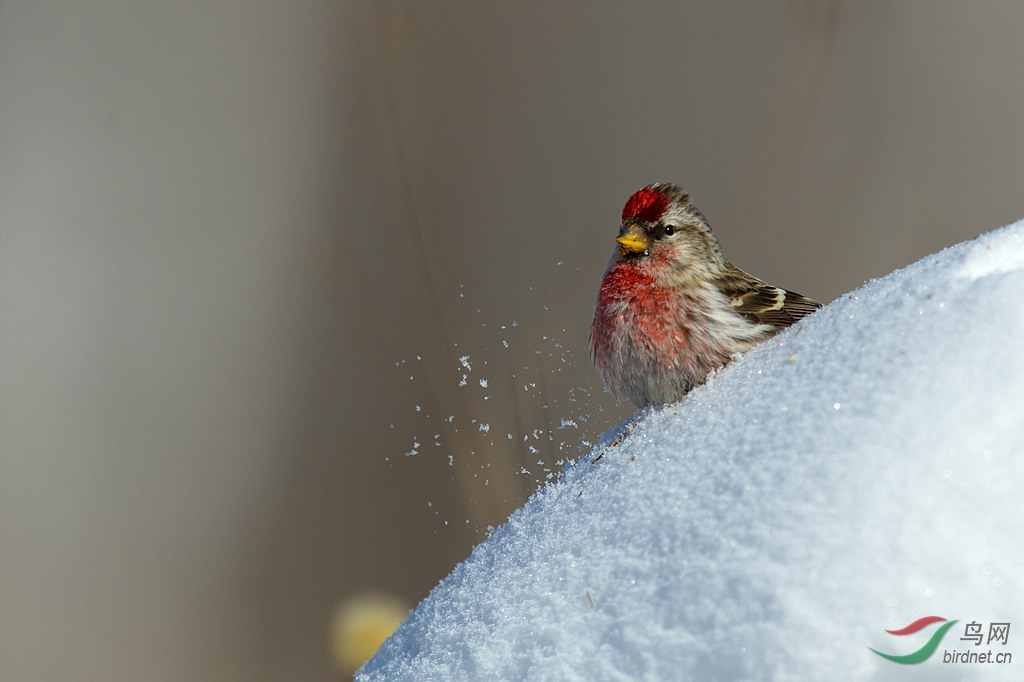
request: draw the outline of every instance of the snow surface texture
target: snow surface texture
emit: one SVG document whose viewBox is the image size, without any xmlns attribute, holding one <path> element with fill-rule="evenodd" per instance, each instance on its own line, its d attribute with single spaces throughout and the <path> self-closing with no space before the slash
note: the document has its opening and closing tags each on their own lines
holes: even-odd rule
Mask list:
<svg viewBox="0 0 1024 682">
<path fill-rule="evenodd" d="M 1024 221 L 935 254 L 844 296 L 788 331 L 737 359 L 674 407 L 640 414 L 635 430 L 616 447 L 604 450 L 611 437 L 533 497 L 430 594 L 355 678 L 363 682 L 382 680 L 1024 680 L 1024 243 Z M 885 633 L 930 614 L 956 620 L 932 657 L 917 665 L 896 664 L 873 653 L 908 654 L 920 648 L 939 626 L 901 637 Z M 1010 664 L 943 664 L 944 651 L 1012 652 Z M 1011 622 L 1008 644 L 961 641 L 971 620 L 981 624 L 987 639 L 991 622 Z"/>
</svg>

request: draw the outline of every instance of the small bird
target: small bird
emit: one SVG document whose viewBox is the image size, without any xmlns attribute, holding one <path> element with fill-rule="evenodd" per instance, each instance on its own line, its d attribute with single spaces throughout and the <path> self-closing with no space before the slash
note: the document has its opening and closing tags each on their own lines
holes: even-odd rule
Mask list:
<svg viewBox="0 0 1024 682">
<path fill-rule="evenodd" d="M 798 294 L 769 285 L 730 264 L 706 220 L 683 189 L 671 184 L 653 184 L 634 193 L 625 204 L 615 250 L 603 276 L 596 303 L 590 337 L 591 355 L 598 371 L 617 400 L 628 399 L 641 407 L 673 403 L 704 381 L 710 372 L 726 364 L 733 355 L 747 350 L 816 310 L 822 304 Z"/>
</svg>

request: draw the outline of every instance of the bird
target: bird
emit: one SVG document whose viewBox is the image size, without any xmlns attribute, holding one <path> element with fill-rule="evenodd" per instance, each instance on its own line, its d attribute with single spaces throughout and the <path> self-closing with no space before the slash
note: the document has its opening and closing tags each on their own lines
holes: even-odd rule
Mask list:
<svg viewBox="0 0 1024 682">
<path fill-rule="evenodd" d="M 766 283 L 729 263 L 703 214 L 695 206 L 687 192 L 674 184 L 654 183 L 635 192 L 625 203 L 615 247 L 602 278 L 590 333 L 590 354 L 602 379 L 617 401 L 628 399 L 639 408 L 673 404 L 706 379 L 709 374 L 733 358 L 814 312 L 821 304 L 802 295 Z"/>
</svg>

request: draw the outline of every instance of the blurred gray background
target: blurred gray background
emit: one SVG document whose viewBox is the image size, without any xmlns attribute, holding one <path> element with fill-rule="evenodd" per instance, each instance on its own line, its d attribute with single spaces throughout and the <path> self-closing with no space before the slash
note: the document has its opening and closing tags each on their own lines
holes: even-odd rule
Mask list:
<svg viewBox="0 0 1024 682">
<path fill-rule="evenodd" d="M 381 589 L 415 603 L 562 462 L 632 411 L 602 395 L 586 346 L 592 303 L 626 197 L 652 180 L 682 183 L 708 217 L 733 262 L 757 276 L 824 301 L 953 243 L 1024 217 L 1024 7 L 1021 3 L 867 2 L 478 3 L 474 2 L 0 2 L 0 678 L 7 680 L 340 680 L 328 653 L 327 623 L 338 602 L 365 589 Z"/>
</svg>

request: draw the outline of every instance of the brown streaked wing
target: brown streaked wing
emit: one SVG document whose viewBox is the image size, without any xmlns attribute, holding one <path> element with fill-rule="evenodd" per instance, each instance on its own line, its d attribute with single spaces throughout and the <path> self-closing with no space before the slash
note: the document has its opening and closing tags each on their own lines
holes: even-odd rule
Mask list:
<svg viewBox="0 0 1024 682">
<path fill-rule="evenodd" d="M 788 326 L 815 311 L 821 304 L 797 293 L 769 285 L 735 268 L 729 275 L 718 282 L 719 288 L 729 299 L 734 309 L 752 321 L 779 327 Z"/>
</svg>

